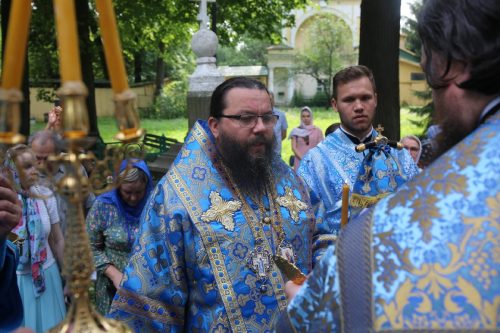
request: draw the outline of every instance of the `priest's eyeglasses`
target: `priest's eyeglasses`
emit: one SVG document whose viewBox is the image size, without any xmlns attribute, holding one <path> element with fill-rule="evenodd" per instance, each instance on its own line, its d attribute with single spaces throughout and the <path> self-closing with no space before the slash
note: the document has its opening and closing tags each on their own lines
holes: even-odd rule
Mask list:
<svg viewBox="0 0 500 333">
<path fill-rule="evenodd" d="M 274 126 L 279 118 L 279 115 L 268 113 L 270 114 L 256 115 L 249 114 L 237 115 L 220 115 L 219 118 L 224 118 L 235 119 L 239 123 L 240 127 L 245 128 L 253 128 L 257 123 L 259 117 L 262 121 L 265 127 L 269 128 Z"/>
</svg>

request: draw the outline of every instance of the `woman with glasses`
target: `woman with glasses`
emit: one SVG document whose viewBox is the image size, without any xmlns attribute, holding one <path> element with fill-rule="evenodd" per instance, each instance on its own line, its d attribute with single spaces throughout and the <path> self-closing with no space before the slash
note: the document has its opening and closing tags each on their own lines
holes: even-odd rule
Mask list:
<svg viewBox="0 0 500 333">
<path fill-rule="evenodd" d="M 300 125 L 292 130 L 289 137 L 292 141 L 292 149 L 294 153 L 294 161 L 293 166 L 295 171 L 297 171 L 301 160 L 306 153 L 312 148 L 322 141 L 324 137 L 321 129 L 314 125 L 313 124 L 313 115 L 311 109 L 306 106 L 302 108 L 300 115 L 301 119 Z"/>
</svg>

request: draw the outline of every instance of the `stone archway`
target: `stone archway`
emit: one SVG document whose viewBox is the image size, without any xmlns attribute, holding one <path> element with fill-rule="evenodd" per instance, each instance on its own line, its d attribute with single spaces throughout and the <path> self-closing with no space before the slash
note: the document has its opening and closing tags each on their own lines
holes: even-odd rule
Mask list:
<svg viewBox="0 0 500 333">
<path fill-rule="evenodd" d="M 303 95 L 309 97 L 313 97 L 317 89 L 317 81 L 312 77 L 305 75 L 296 75 L 293 70 L 295 66 L 295 56 L 301 45 L 308 27 L 318 15 L 333 15 L 344 22 L 348 28 L 351 35 L 352 48 L 356 51 L 359 45 L 360 1 L 342 0 L 328 6 L 325 1 L 321 1 L 316 5 L 311 6 L 302 11 L 295 11 L 295 19 L 296 23 L 294 27 L 283 29 L 282 34 L 285 44 L 268 48 L 268 65 L 269 75 L 268 80 L 270 89 L 273 90 L 276 96 L 276 104 L 281 105 L 289 104 L 292 100 L 296 90 Z M 288 74 L 288 78 L 284 78 L 284 73 Z"/>
</svg>

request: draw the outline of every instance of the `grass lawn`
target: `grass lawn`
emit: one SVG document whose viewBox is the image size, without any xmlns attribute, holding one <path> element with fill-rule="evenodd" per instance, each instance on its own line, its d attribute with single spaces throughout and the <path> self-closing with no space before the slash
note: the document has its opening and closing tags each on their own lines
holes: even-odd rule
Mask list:
<svg viewBox="0 0 500 333">
<path fill-rule="evenodd" d="M 188 121 L 186 117 L 166 120 L 156 119 L 141 119 L 141 126 L 150 133 L 157 134 L 164 134 L 169 137 L 174 138 L 182 142 L 188 130 Z M 331 109 L 319 108 L 313 108 L 314 119 L 314 124 L 324 131 L 331 123 L 339 122 L 338 114 Z M 104 142 L 111 142 L 116 141 L 113 137 L 117 132 L 116 122 L 113 117 L 99 117 L 98 122 L 99 130 Z M 417 116 L 408 112 L 407 108 L 401 110 L 401 136 L 412 134 L 421 134 L 423 130 L 412 124 L 409 120 L 418 120 Z M 281 108 L 286 114 L 288 125 L 288 133 L 290 133 L 291 129 L 298 126 L 300 122 L 299 112 L 300 108 Z M 283 141 L 282 150 L 283 158 L 286 162 L 293 153 L 291 147 L 291 140 L 287 138 Z M 32 131 L 43 129 L 44 124 L 38 123 L 32 126 Z"/>
</svg>

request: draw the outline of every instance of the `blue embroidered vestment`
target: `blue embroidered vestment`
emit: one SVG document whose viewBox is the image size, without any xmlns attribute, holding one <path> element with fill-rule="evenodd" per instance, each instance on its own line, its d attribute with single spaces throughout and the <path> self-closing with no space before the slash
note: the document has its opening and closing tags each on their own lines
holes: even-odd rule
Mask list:
<svg viewBox="0 0 500 333">
<path fill-rule="evenodd" d="M 342 190 L 343 185 L 347 183 L 352 191 L 364 158 L 368 151 L 361 153 L 355 151 L 355 145 L 340 128 L 328 135 L 325 140 L 309 151 L 303 159 L 297 173 L 309 187 L 311 202 L 314 207 L 317 225 L 314 237 L 313 256 L 315 260 L 319 259 L 327 247 L 333 243 L 340 229 L 340 221 Z M 401 175 L 408 180 L 418 174 L 418 169 L 408 152 L 404 149 L 399 151 L 391 147 L 389 153 L 392 161 L 398 164 Z M 372 139 L 376 136 L 378 132 L 372 130 Z"/>
<path fill-rule="evenodd" d="M 212 135 L 205 122 L 198 122 L 190 132 L 183 147 L 172 166 L 156 187 L 143 213 L 141 229 L 128 265 L 125 270 L 122 285 L 113 302 L 110 316 L 126 322 L 136 332 L 158 331 L 167 332 L 265 332 L 271 329 L 275 320 L 287 305 L 284 289 L 285 279 L 272 261 L 261 260 L 263 253 L 275 254 L 278 245 L 272 226 L 259 223 L 261 217 L 258 206 L 249 196 L 241 200 L 236 188 L 225 178 Z M 283 161 L 273 164 L 272 170 L 275 181 L 271 186 L 276 195 L 277 216 L 281 216 L 287 244 L 291 245 L 296 256 L 296 264 L 306 274 L 310 271 L 311 253 L 311 242 L 314 219 L 307 192 L 301 181 Z M 264 272 L 264 280 L 251 268 L 251 262 Z M 263 196 L 264 206 L 270 207 L 269 197 Z"/>
<path fill-rule="evenodd" d="M 500 331 L 499 309 L 500 299 L 500 211 L 500 151 L 496 145 L 500 140 L 500 116 L 498 112 L 465 139 L 442 156 L 415 178 L 403 185 L 397 193 L 381 200 L 372 211 L 349 223 L 346 230 L 358 223 L 369 223 L 365 238 L 369 248 L 372 265 L 359 270 L 359 274 L 370 274 L 365 290 L 368 294 L 372 316 L 370 320 L 373 326 L 363 330 L 374 332 L 409 330 L 414 331 L 462 331 L 466 329 L 484 332 Z M 286 320 L 280 320 L 280 324 L 287 322 L 298 332 L 326 332 L 349 331 L 344 322 L 347 311 L 342 303 L 349 300 L 349 290 L 343 290 L 343 280 L 339 281 L 342 265 L 352 265 L 356 263 L 342 262 L 344 257 L 339 248 L 330 247 L 314 270 L 313 274 L 289 305 Z M 358 250 L 366 246 L 360 242 Z"/>
</svg>

